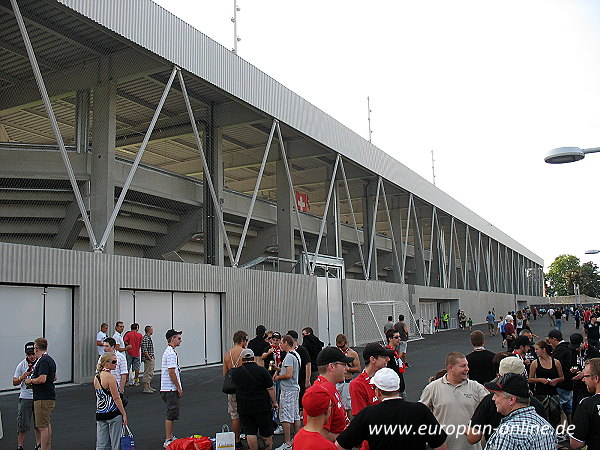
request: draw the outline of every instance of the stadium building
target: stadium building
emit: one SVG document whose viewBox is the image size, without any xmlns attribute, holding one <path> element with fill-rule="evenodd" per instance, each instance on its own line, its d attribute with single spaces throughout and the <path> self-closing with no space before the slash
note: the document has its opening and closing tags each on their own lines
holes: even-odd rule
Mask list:
<svg viewBox="0 0 600 450">
<path fill-rule="evenodd" d="M 414 334 L 430 332 L 433 318 L 447 312 L 454 326 L 459 308 L 479 323 L 493 307 L 498 314 L 542 300 L 542 259 L 405 166 L 241 58 L 149 0 L 0 0 L 0 332 L 5 346 L 0 371 L 0 390 L 9 389 L 13 367 L 23 356 L 23 343 L 42 335 L 49 339 L 49 350 L 58 362 L 59 382 L 88 382 L 97 356 L 95 338 L 101 322 L 155 326 L 155 347 L 162 348 L 165 329 L 184 330 L 179 363 L 188 367 L 219 363 L 234 331 L 243 328 L 251 334 L 258 323 L 279 331 L 310 326 L 328 344 L 342 331 L 356 344 L 376 338 L 388 315 L 404 311 L 410 318 Z"/>
</svg>

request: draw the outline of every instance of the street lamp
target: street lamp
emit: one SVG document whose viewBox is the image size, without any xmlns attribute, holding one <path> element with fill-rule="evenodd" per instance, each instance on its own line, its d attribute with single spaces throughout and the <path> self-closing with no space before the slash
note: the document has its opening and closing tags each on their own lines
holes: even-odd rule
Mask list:
<svg viewBox="0 0 600 450">
<path fill-rule="evenodd" d="M 582 149 L 578 147 L 561 147 L 550 150 L 546 155 L 544 159 L 545 162 L 551 164 L 557 164 L 575 162 L 580 160 L 584 158 L 586 154 L 600 152 L 600 147 L 586 149 Z"/>
<path fill-rule="evenodd" d="M 596 254 L 600 253 L 600 250 L 588 250 L 584 253 L 587 254 Z"/>
</svg>

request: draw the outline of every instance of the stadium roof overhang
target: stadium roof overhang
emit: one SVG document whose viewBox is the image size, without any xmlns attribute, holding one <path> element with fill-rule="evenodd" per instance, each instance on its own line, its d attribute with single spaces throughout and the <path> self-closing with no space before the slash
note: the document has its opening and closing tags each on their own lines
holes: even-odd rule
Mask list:
<svg viewBox="0 0 600 450">
<path fill-rule="evenodd" d="M 310 193 L 312 212 L 320 217 L 323 213 L 331 167 L 338 153 L 346 160 L 350 192 L 360 226 L 364 185 L 380 176 L 387 180 L 387 195 L 414 193 L 423 209 L 430 204 L 538 263 L 543 263 L 539 257 L 448 195 L 302 98 L 227 49 L 149 0 L 27 0 L 19 3 L 65 142 L 74 146 L 77 102 L 77 91 L 89 89 L 107 76 L 117 83 L 117 156 L 127 160 L 134 159 L 174 64 L 182 68 L 199 131 L 204 135 L 210 122 L 217 123 L 221 130 L 225 188 L 247 194 L 252 192 L 273 118 L 279 120 L 289 152 L 295 187 Z M 0 0 L 0 142 L 37 144 L 41 147 L 55 143 L 9 0 Z M 189 177 L 201 178 L 203 170 L 178 84 L 174 82 L 142 161 L 146 165 Z M 279 152 L 271 151 L 258 197 L 268 201 L 276 198 L 275 165 Z M 378 219 L 378 232 L 387 229 L 383 212 Z M 342 221 L 348 222 L 348 206 L 341 210 Z"/>
</svg>

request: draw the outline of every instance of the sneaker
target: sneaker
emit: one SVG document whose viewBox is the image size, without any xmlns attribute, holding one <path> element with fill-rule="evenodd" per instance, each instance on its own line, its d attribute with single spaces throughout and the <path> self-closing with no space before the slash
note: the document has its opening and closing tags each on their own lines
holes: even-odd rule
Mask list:
<svg viewBox="0 0 600 450">
<path fill-rule="evenodd" d="M 151 394 L 155 393 L 155 391 L 147 389 L 144 389 L 142 392 L 144 393 Z"/>
<path fill-rule="evenodd" d="M 284 433 L 282 425 L 278 425 L 276 429 L 274 430 L 273 434 L 278 435 L 282 435 Z"/>
<path fill-rule="evenodd" d="M 156 389 L 155 389 L 151 387 L 149 388 L 152 392 L 156 392 Z"/>
<path fill-rule="evenodd" d="M 162 447 L 166 449 L 169 445 L 170 444 L 177 439 L 176 436 L 173 435 L 171 438 L 172 439 L 165 439 L 165 440 Z"/>
<path fill-rule="evenodd" d="M 292 449 L 292 445 L 284 442 L 281 446 L 278 447 L 274 450 L 290 450 Z"/>
</svg>

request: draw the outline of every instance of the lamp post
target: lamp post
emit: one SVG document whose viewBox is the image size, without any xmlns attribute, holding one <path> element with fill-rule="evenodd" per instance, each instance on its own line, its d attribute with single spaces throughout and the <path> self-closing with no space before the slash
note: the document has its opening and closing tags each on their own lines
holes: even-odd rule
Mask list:
<svg viewBox="0 0 600 450">
<path fill-rule="evenodd" d="M 544 161 L 549 164 L 558 164 L 575 162 L 580 160 L 584 158 L 586 154 L 600 152 L 600 147 L 594 148 L 582 149 L 578 147 L 561 147 L 550 150 L 545 156 Z"/>
</svg>

